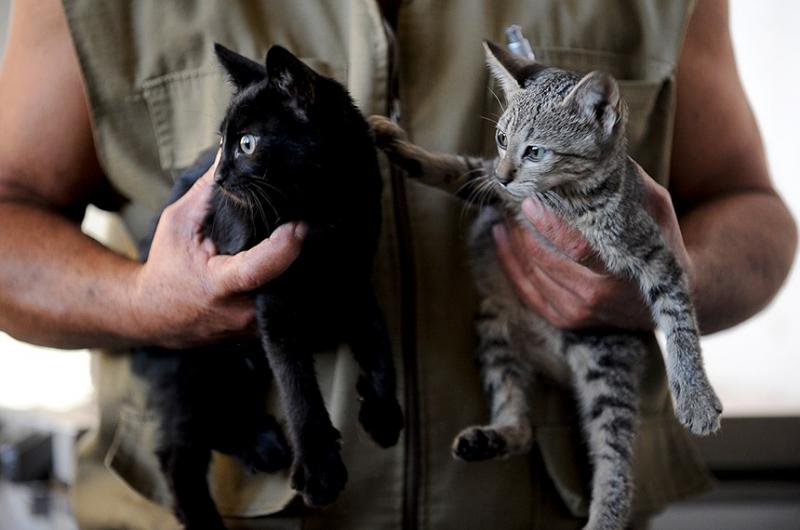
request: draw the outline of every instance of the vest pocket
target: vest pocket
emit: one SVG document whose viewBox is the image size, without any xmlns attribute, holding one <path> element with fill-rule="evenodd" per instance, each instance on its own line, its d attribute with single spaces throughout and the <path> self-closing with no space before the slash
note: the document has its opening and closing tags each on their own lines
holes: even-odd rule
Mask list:
<svg viewBox="0 0 800 530">
<path fill-rule="evenodd" d="M 104 460 L 105 466 L 135 492 L 147 499 L 163 506 L 172 506 L 172 496 L 155 452 L 159 434 L 159 419 L 155 413 L 139 409 L 131 405 L 122 405 L 116 430 Z M 286 508 L 296 495 L 290 486 L 288 470 L 272 473 L 252 473 L 244 469 L 239 461 L 232 457 L 214 451 L 209 470 L 209 486 L 219 511 L 223 516 L 238 517 L 253 517 L 274 514 Z"/>
<path fill-rule="evenodd" d="M 160 165 L 163 170 L 169 172 L 179 171 L 190 166 L 201 151 L 216 144 L 219 126 L 234 91 L 221 67 L 213 66 L 203 68 L 180 71 L 149 79 L 143 82 L 140 89 L 147 106 L 157 144 Z M 317 72 L 341 82 L 346 82 L 346 68 L 315 59 L 301 58 L 307 65 Z"/>
<path fill-rule="evenodd" d="M 154 414 L 139 410 L 130 405 L 121 405 L 119 413 L 119 420 L 111 443 L 104 460 L 105 465 L 125 483 L 142 496 L 159 504 L 169 505 L 172 499 L 155 453 L 158 433 L 158 417 Z"/>
<path fill-rule="evenodd" d="M 202 150 L 215 144 L 215 137 L 232 92 L 227 84 L 224 73 L 218 68 L 176 72 L 146 81 L 142 84 L 142 93 L 147 106 L 156 140 L 161 168 L 166 171 L 173 171 L 188 167 Z"/>
<path fill-rule="evenodd" d="M 665 415 L 660 417 L 643 418 L 638 427 L 634 449 L 633 481 L 634 485 L 633 513 L 643 514 L 654 513 L 663 509 L 669 502 L 699 494 L 708 490 L 713 482 L 704 470 L 698 453 L 677 421 Z M 592 472 L 586 460 L 586 446 L 577 427 L 550 425 L 537 427 L 537 442 L 545 468 L 562 500 L 572 514 L 577 517 L 586 517 L 588 513 Z"/>
</svg>

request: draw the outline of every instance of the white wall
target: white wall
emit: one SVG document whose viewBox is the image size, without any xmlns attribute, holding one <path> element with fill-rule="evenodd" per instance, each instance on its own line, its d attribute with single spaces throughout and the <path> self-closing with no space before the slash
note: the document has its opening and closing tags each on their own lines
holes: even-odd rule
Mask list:
<svg viewBox="0 0 800 530">
<path fill-rule="evenodd" d="M 797 130 L 800 126 L 797 99 L 800 85 L 798 31 L 800 27 L 800 3 L 795 0 L 771 0 L 767 2 L 748 0 L 731 0 L 733 37 L 741 74 L 764 137 L 774 182 L 797 216 L 800 212 L 800 160 Z M 707 363 L 711 378 L 721 395 L 728 415 L 771 414 L 800 414 L 800 333 L 800 267 L 795 267 L 783 291 L 766 311 L 743 325 L 704 340 Z M 88 357 L 85 352 L 64 352 L 28 347 L 0 334 L 0 406 L 23 408 L 34 406 L 68 408 L 87 399 L 90 392 Z M 0 56 L 8 17 L 10 0 L 0 0 Z"/>
<path fill-rule="evenodd" d="M 731 0 L 732 34 L 741 76 L 759 124 L 766 147 L 773 181 L 797 219 L 800 209 L 800 114 L 798 104 L 800 81 L 798 32 L 800 28 L 800 3 L 795 0 Z M 769 308 L 743 325 L 710 337 L 704 341 L 707 364 L 712 381 L 719 391 L 727 413 L 735 415 L 768 414 L 800 414 L 800 286 L 800 268 L 796 263 L 787 284 Z"/>
</svg>

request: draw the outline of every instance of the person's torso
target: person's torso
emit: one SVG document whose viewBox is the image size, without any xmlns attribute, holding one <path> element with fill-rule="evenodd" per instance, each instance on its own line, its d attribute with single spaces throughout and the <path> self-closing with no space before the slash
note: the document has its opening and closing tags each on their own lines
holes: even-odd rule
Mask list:
<svg viewBox="0 0 800 530">
<path fill-rule="evenodd" d="M 630 110 L 629 135 L 632 156 L 657 180 L 666 184 L 675 100 L 674 73 L 691 2 L 669 0 L 584 2 L 552 0 L 493 2 L 478 0 L 415 0 L 400 3 L 396 27 L 397 63 L 393 59 L 380 10 L 375 0 L 195 2 L 191 1 L 99 3 L 88 0 L 64 0 L 66 12 L 87 85 L 98 155 L 108 178 L 131 201 L 121 213 L 134 238 L 140 238 L 169 191 L 173 179 L 203 149 L 211 146 L 231 92 L 212 52 L 215 41 L 258 60 L 272 44 L 284 45 L 318 71 L 346 84 L 364 115 L 388 112 L 392 69 L 397 68 L 403 125 L 414 142 L 433 150 L 489 155 L 494 151 L 492 120 L 499 111 L 484 62 L 481 39 L 503 42 L 505 26 L 519 24 L 542 62 L 582 72 L 600 68 L 616 76 Z M 340 500 L 323 514 L 308 514 L 304 525 L 311 528 L 484 528 L 502 519 L 508 528 L 533 528 L 537 523 L 535 488 L 529 461 L 523 457 L 481 464 L 456 463 L 450 455 L 451 440 L 464 426 L 484 422 L 487 412 L 473 358 L 475 297 L 464 236 L 470 222 L 462 214 L 463 202 L 385 171 L 383 230 L 374 277 L 392 338 L 408 426 L 399 444 L 388 451 L 375 447 L 358 427 L 354 388 L 358 370 L 345 350 L 318 356 L 320 381 L 333 421 L 343 431 L 343 455 L 351 479 Z M 155 435 L 152 418 L 142 409 L 144 388 L 128 376 L 125 359 L 105 357 L 100 363 L 101 423 L 98 442 L 112 468 L 144 495 L 164 501 L 166 489 L 149 455 Z M 653 342 L 643 401 L 644 418 L 637 445 L 637 507 L 651 511 L 699 484 L 700 476 L 680 428 L 672 420 L 659 352 Z M 570 510 L 578 515 L 586 511 L 586 479 L 579 436 L 572 420 L 574 405 L 568 393 L 544 385 L 533 399 L 540 451 L 546 468 Z M 223 514 L 254 516 L 278 511 L 293 497 L 285 475 L 249 475 L 227 457 L 216 455 L 211 476 L 215 497 Z"/>
</svg>

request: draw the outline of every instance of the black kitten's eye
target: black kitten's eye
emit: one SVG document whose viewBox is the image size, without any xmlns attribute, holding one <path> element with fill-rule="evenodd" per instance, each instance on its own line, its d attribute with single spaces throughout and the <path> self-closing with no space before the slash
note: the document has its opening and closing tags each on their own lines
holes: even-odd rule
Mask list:
<svg viewBox="0 0 800 530">
<path fill-rule="evenodd" d="M 257 140 L 255 136 L 251 134 L 244 134 L 240 139 L 240 148 L 242 152 L 246 155 L 252 155 L 255 150 L 256 142 Z"/>
<path fill-rule="evenodd" d="M 527 146 L 523 154 L 523 157 L 532 161 L 540 161 L 544 156 L 546 152 L 546 148 L 540 146 L 534 145 L 530 145 L 532 146 Z"/>
<path fill-rule="evenodd" d="M 498 130 L 496 134 L 496 141 L 498 145 L 501 149 L 506 149 L 507 145 L 507 138 L 505 134 L 501 131 Z"/>
</svg>

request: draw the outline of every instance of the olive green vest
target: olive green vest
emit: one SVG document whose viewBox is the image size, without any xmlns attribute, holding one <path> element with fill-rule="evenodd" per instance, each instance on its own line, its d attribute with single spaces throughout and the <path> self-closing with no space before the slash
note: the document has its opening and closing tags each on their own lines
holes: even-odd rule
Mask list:
<svg viewBox="0 0 800 530">
<path fill-rule="evenodd" d="M 343 433 L 343 456 L 351 477 L 341 500 L 324 512 L 272 520 L 266 527 L 307 528 L 553 528 L 577 526 L 571 517 L 586 515 L 589 472 L 574 417 L 575 406 L 568 392 L 541 384 L 533 401 L 538 442 L 531 455 L 475 465 L 456 461 L 449 455 L 452 438 L 465 426 L 486 421 L 487 410 L 473 362 L 475 297 L 467 264 L 461 202 L 445 194 L 386 174 L 383 233 L 375 278 L 392 337 L 408 421 L 405 439 L 389 450 L 378 449 L 357 426 L 356 368 L 347 351 L 322 353 L 317 358 L 320 380 L 333 421 Z M 139 238 L 167 194 L 175 175 L 215 140 L 215 132 L 231 93 L 212 51 L 215 40 L 253 58 L 263 57 L 271 44 L 285 45 L 318 71 L 346 83 L 363 114 L 386 113 L 391 62 L 383 21 L 376 0 L 107 1 L 63 0 L 87 88 L 98 157 L 111 183 L 131 201 L 120 213 L 133 238 Z M 675 67 L 692 2 L 685 0 L 507 0 L 407 0 L 400 8 L 397 32 L 402 123 L 413 141 L 433 150 L 490 155 L 494 149 L 491 124 L 480 117 L 497 113 L 480 44 L 485 37 L 502 43 L 504 27 L 519 23 L 542 62 L 580 71 L 603 69 L 617 77 L 630 110 L 629 135 L 634 157 L 658 182 L 667 183 L 675 97 Z M 156 431 L 142 385 L 129 375 L 127 356 L 106 352 L 95 358 L 101 423 L 82 451 L 74 507 L 85 528 L 107 528 L 123 522 L 130 528 L 172 528 L 176 523 L 156 504 L 170 501 L 152 452 Z M 636 445 L 636 511 L 653 512 L 671 500 L 703 489 L 708 483 L 685 433 L 673 418 L 660 354 L 654 340 L 644 382 L 643 417 Z M 230 457 L 215 455 L 210 478 L 219 509 L 227 516 L 255 517 L 280 511 L 294 498 L 285 474 L 248 474 Z"/>
</svg>

